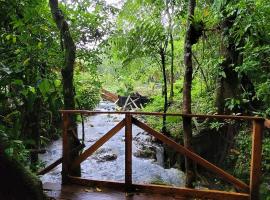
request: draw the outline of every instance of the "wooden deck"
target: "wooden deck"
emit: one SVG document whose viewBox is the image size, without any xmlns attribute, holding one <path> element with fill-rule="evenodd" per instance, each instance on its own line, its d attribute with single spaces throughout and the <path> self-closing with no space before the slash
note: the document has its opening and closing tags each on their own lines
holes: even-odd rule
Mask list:
<svg viewBox="0 0 270 200">
<path fill-rule="evenodd" d="M 98 188 L 88 187 L 76 185 L 63 185 L 55 183 L 45 183 L 43 186 L 44 190 L 47 195 L 53 199 L 62 200 L 154 200 L 152 199 L 159 200 L 182 200 L 186 199 L 172 194 L 171 196 L 159 194 L 143 193 L 127 193 L 116 190 L 114 190 L 106 188 Z"/>
</svg>

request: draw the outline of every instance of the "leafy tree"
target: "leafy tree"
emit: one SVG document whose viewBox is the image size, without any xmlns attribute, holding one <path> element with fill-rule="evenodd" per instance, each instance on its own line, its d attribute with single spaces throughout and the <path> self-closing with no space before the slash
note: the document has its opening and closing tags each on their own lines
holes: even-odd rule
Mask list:
<svg viewBox="0 0 270 200">
<path fill-rule="evenodd" d="M 32 149 L 39 149 L 40 142 L 39 137 L 44 127 L 43 124 L 49 118 L 48 114 L 42 113 L 49 103 L 49 109 L 56 111 L 62 104 L 60 100 L 59 86 L 57 80 L 57 75 L 53 72 L 54 68 L 47 68 L 53 63 L 56 67 L 59 59 L 46 59 L 51 55 L 57 54 L 54 47 L 57 45 L 54 40 L 53 27 L 47 19 L 49 12 L 45 1 L 33 1 L 24 2 L 20 1 L 13 1 L 12 3 L 5 1 L 1 1 L 1 7 L 3 18 L 1 22 L 1 73 L 1 110 L 2 120 L 7 126 L 1 126 L 2 131 L 10 133 L 11 138 L 18 139 L 18 137 L 26 139 L 27 148 Z M 37 155 L 33 153 L 33 162 L 37 162 Z M 50 121 L 56 122 L 58 114 L 49 116 L 57 116 Z M 56 106 L 57 102 L 59 107 L 52 107 L 52 104 Z M 56 81 L 50 81 L 51 78 L 55 79 Z M 15 122 L 11 118 L 16 118 Z M 46 94 L 46 98 L 42 97 Z"/>
<path fill-rule="evenodd" d="M 75 62 L 76 47 L 75 45 L 69 29 L 69 26 L 62 13 L 58 6 L 58 0 L 50 0 L 50 6 L 53 18 L 59 30 L 61 38 L 62 49 L 65 53 L 65 57 L 63 67 L 61 71 L 63 79 L 63 87 L 64 105 L 64 109 L 69 110 L 75 110 L 75 89 L 73 83 L 74 64 Z M 70 149 L 76 148 L 78 144 L 78 139 L 72 135 L 75 133 L 75 136 L 78 136 L 77 129 L 76 119 L 74 115 L 68 116 L 69 120 L 68 140 Z M 80 170 L 80 166 L 72 170 L 69 173 L 64 165 L 62 168 L 63 173 L 62 174 L 62 181 L 64 184 L 67 180 L 66 177 L 68 174 L 76 176 L 80 176 L 81 172 Z M 78 152 L 71 155 L 69 155 L 68 161 L 71 162 L 78 156 Z"/>
<path fill-rule="evenodd" d="M 168 92 L 167 81 L 168 77 L 166 63 L 167 65 L 167 48 L 169 41 L 169 39 L 173 47 L 173 38 L 172 34 L 173 24 L 173 18 L 169 7 L 174 6 L 172 1 L 169 6 L 169 2 L 159 1 L 152 2 L 148 1 L 127 1 L 119 15 L 118 20 L 118 30 L 111 40 L 111 48 L 113 52 L 119 60 L 122 60 L 121 66 L 126 67 L 129 65 L 134 65 L 133 59 L 137 61 L 143 58 L 146 58 L 151 60 L 158 64 L 162 73 L 163 81 L 163 85 L 164 105 L 163 112 L 166 113 L 168 109 Z M 166 126 L 166 116 L 164 115 L 162 132 L 167 133 Z M 171 76 L 172 81 L 171 82 L 173 85 L 173 59 L 174 55 L 171 56 L 172 61 L 171 66 L 172 71 Z M 166 25 L 164 20 L 166 16 L 166 12 L 169 17 L 169 26 Z"/>
</svg>

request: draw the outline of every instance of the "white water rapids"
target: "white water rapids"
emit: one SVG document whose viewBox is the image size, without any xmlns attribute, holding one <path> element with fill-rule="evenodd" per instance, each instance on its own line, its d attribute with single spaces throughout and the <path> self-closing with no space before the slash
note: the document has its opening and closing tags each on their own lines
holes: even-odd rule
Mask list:
<svg viewBox="0 0 270 200">
<path fill-rule="evenodd" d="M 163 149 L 159 144 L 154 144 L 147 138 L 151 138 L 139 128 L 133 125 L 132 129 L 133 139 L 132 149 L 133 153 L 132 160 L 132 177 L 134 183 L 146 183 L 161 182 L 165 184 L 177 186 L 184 186 L 184 173 L 176 168 L 164 169 L 162 166 L 163 160 Z M 125 153 L 124 128 L 103 145 L 100 149 L 81 164 L 82 173 L 82 177 L 97 180 L 101 180 L 124 181 L 125 177 Z M 86 148 L 95 143 L 101 136 L 105 134 L 119 122 L 123 119 L 124 115 L 113 115 L 103 114 L 87 117 L 85 120 L 85 142 Z M 62 139 L 52 142 L 47 148 L 47 153 L 40 155 L 40 159 L 45 162 L 47 165 L 53 162 L 62 156 Z M 156 154 L 155 159 L 151 158 L 143 158 L 135 156 L 139 148 L 138 144 L 143 145 L 142 142 L 146 142 L 155 148 Z M 42 183 L 46 182 L 61 183 L 61 165 L 60 165 L 45 175 L 41 176 Z M 105 101 L 101 101 L 95 110 L 107 111 L 111 111 L 115 110 L 115 104 Z M 79 136 L 81 133 L 81 124 L 78 127 Z"/>
</svg>

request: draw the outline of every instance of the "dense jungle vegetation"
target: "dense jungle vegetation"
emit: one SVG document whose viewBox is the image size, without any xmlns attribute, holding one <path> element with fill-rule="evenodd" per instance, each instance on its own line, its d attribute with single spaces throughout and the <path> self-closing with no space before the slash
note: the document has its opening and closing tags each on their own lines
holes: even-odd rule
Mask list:
<svg viewBox="0 0 270 200">
<path fill-rule="evenodd" d="M 104 88 L 119 95 L 127 95 L 137 92 L 148 97 L 152 100 L 141 110 L 149 112 L 174 112 L 211 114 L 254 115 L 270 118 L 270 5 L 268 0 L 125 0 L 120 1 L 96 0 L 0 0 L 0 153 L 15 159 L 35 173 L 43 164 L 38 159 L 37 152 L 47 144 L 61 135 L 61 117 L 58 109 L 93 109 L 100 100 L 100 89 Z M 202 156 L 218 165 L 245 181 L 249 182 L 249 173 L 251 141 L 251 123 L 241 122 L 210 120 L 184 120 L 174 117 L 165 117 L 161 118 L 147 117 L 146 122 L 187 147 L 191 147 Z M 183 161 L 173 152 L 166 150 L 166 165 L 193 171 L 185 184 L 190 187 L 198 185 L 223 185 L 222 189 L 232 189 L 220 180 L 198 169 L 195 173 L 189 160 L 182 166 Z M 264 130 L 261 199 L 270 199 L 270 139 L 269 130 Z"/>
</svg>

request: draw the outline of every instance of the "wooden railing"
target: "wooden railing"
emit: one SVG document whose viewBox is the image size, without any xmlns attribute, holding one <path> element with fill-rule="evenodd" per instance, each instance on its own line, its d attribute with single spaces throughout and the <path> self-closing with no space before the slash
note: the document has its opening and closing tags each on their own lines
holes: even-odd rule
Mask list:
<svg viewBox="0 0 270 200">
<path fill-rule="evenodd" d="M 63 118 L 63 158 L 61 158 L 54 163 L 39 173 L 42 174 L 47 173 L 52 168 L 62 162 L 64 168 L 65 168 L 69 182 L 77 184 L 93 186 L 106 186 L 113 187 L 118 189 L 125 188 L 126 191 L 140 190 L 141 191 L 164 193 L 173 193 L 185 197 L 215 199 L 232 199 L 239 200 L 243 199 L 259 200 L 259 191 L 261 171 L 262 145 L 262 136 L 264 125 L 264 119 L 259 117 L 223 115 L 204 115 L 192 114 L 170 113 L 165 114 L 153 112 L 152 113 L 144 112 L 110 112 L 96 111 L 74 110 L 61 110 Z M 137 115 L 144 115 L 161 116 L 165 115 L 170 116 L 176 116 L 186 118 L 216 119 L 231 120 L 252 121 L 253 126 L 252 137 L 252 148 L 250 168 L 250 183 L 248 184 L 236 178 L 220 168 L 209 162 L 197 154 L 172 140 L 161 133 L 153 129 L 144 123 L 133 117 Z M 233 185 L 240 192 L 229 192 L 213 190 L 201 190 L 185 188 L 155 185 L 135 184 L 132 181 L 132 124 L 133 124 L 144 130 L 181 154 L 187 157 L 203 167 L 216 174 L 224 180 Z M 100 147 L 124 127 L 125 127 L 125 183 L 120 182 L 104 181 L 82 179 L 82 178 L 70 176 L 69 171 L 75 168 L 95 152 Z M 102 114 L 120 114 L 125 115 L 125 118 L 104 135 L 91 146 L 82 153 L 70 164 L 67 160 L 69 150 L 68 139 L 69 116 L 73 114 L 91 115 Z"/>
</svg>

